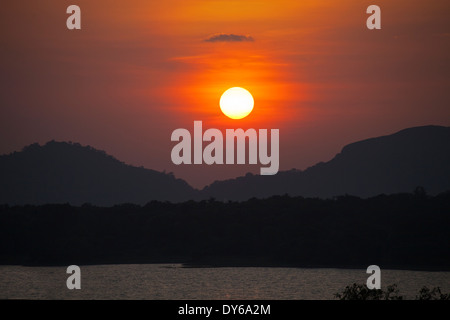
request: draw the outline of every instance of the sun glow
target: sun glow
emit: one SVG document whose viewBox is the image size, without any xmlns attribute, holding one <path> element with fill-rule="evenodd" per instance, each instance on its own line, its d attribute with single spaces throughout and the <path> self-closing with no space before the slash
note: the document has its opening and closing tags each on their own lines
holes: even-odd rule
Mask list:
<svg viewBox="0 0 450 320">
<path fill-rule="evenodd" d="M 234 87 L 225 91 L 222 95 L 220 99 L 220 107 L 223 113 L 227 116 L 232 119 L 241 119 L 249 115 L 253 109 L 254 101 L 252 96 L 248 90 L 238 87 Z"/>
</svg>

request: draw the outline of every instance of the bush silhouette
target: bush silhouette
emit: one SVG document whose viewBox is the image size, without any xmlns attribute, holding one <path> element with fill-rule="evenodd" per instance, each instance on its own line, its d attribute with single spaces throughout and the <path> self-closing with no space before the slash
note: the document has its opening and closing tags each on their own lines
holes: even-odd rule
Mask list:
<svg viewBox="0 0 450 320">
<path fill-rule="evenodd" d="M 343 291 L 334 295 L 337 299 L 342 300 L 403 300 L 406 298 L 399 294 L 398 286 L 394 284 L 387 286 L 386 290 L 378 289 L 371 290 L 367 288 L 367 286 L 360 284 L 354 283 L 350 286 L 346 286 Z M 432 289 L 427 288 L 429 287 L 424 286 L 415 297 L 415 300 L 450 300 L 450 293 L 446 294 L 442 293 L 440 287 L 436 287 Z"/>
<path fill-rule="evenodd" d="M 416 300 L 450 300 L 450 293 L 446 294 L 442 294 L 440 287 L 436 287 L 430 290 L 430 289 L 425 286 L 419 291 L 419 296 L 416 296 Z"/>
<path fill-rule="evenodd" d="M 381 289 L 376 289 L 372 290 L 368 289 L 365 285 L 353 283 L 352 285 L 345 288 L 342 293 L 336 293 L 335 297 L 340 300 L 402 300 L 405 298 L 399 295 L 399 291 L 396 284 L 389 285 L 385 292 Z"/>
</svg>

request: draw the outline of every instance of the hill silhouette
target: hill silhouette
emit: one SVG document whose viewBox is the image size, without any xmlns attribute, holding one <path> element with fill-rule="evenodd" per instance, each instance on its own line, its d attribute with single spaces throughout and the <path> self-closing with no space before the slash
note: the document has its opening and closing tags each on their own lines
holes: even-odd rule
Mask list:
<svg viewBox="0 0 450 320">
<path fill-rule="evenodd" d="M 276 195 L 284 195 L 327 198 L 347 194 L 362 197 L 405 192 L 410 192 L 420 185 L 431 195 L 450 190 L 450 127 L 432 126 L 424 126 L 406 129 L 391 135 L 364 140 L 347 145 L 331 161 L 319 163 L 303 171 L 298 170 L 282 171 L 273 176 L 265 176 L 249 174 L 233 179 L 215 182 L 201 190 L 194 189 L 188 183 L 169 174 L 125 164 L 102 151 L 75 143 L 59 142 L 52 141 L 42 146 L 35 144 L 25 147 L 22 151 L 0 156 L 0 204 L 27 204 L 68 203 L 75 205 L 90 203 L 94 205 L 107 206 L 123 203 L 144 204 L 153 200 L 177 202 L 214 198 L 220 200 L 243 201 L 252 198 L 264 198 Z"/>
<path fill-rule="evenodd" d="M 303 171 L 295 170 L 281 172 L 273 176 L 248 175 L 228 180 L 215 182 L 202 190 L 204 196 L 230 200 L 245 200 L 253 197 L 260 198 L 276 195 L 287 194 L 293 196 L 317 197 L 326 198 L 347 194 L 362 197 L 367 197 L 383 194 L 410 192 L 417 186 L 422 186 L 431 194 L 436 194 L 450 189 L 450 127 L 434 126 L 424 126 L 406 129 L 391 135 L 368 139 L 347 145 L 331 161 L 319 163 Z"/>
<path fill-rule="evenodd" d="M 362 141 L 347 145 L 331 161 L 318 164 L 304 171 L 294 170 L 281 172 L 274 176 L 257 176 L 248 174 L 240 178 L 217 182 L 201 191 L 194 189 L 173 175 L 127 165 L 102 151 L 72 143 L 51 141 L 43 146 L 33 144 L 18 152 L 0 157 L 0 215 L 0 264 L 57 265 L 82 264 L 180 262 L 193 266 L 280 266 L 364 268 L 374 263 L 386 268 L 441 270 L 450 270 L 449 242 L 450 204 L 450 127 L 427 126 L 407 129 L 391 135 Z M 215 201 L 224 199 L 240 201 Z"/>
<path fill-rule="evenodd" d="M 182 201 L 195 198 L 198 192 L 191 187 L 184 181 L 176 178 L 171 174 L 167 174 L 152 170 L 127 165 L 102 151 L 75 143 L 58 142 L 52 141 L 44 145 L 34 144 L 25 147 L 22 151 L 0 156 L 0 203 L 21 204 L 69 203 L 73 205 L 88 203 L 107 206 L 119 203 L 129 203 L 144 204 L 151 200 Z"/>
</svg>

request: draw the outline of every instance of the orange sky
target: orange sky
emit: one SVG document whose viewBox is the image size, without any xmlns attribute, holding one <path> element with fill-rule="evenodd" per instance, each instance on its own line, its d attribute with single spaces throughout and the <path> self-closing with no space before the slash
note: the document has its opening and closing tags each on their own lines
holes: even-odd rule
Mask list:
<svg viewBox="0 0 450 320">
<path fill-rule="evenodd" d="M 324 1 L 194 0 L 151 1 L 147 0 L 13 1 L 5 0 L 0 13 L 0 154 L 8 153 L 34 142 L 44 143 L 51 139 L 74 141 L 101 149 L 128 163 L 153 169 L 171 171 L 198 188 L 215 180 L 259 171 L 259 166 L 174 166 L 170 159 L 170 133 L 177 128 L 192 128 L 194 120 L 202 120 L 204 128 L 280 128 L 280 170 L 295 168 L 303 169 L 320 161 L 328 161 L 346 144 L 360 139 L 392 133 L 407 127 L 431 124 L 450 126 L 450 24 L 448 20 L 449 0 L 413 1 Z M 255 109 L 245 120 L 230 120 L 222 114 L 219 107 L 220 96 L 228 87 L 243 86 L 254 95 Z M 71 4 L 80 5 L 82 12 L 82 30 L 70 31 L 65 28 L 66 8 Z M 378 4 L 382 10 L 382 30 L 370 31 L 365 26 L 367 6 Z M 228 41 L 209 42 L 205 40 L 219 33 L 249 36 L 253 41 L 232 42 Z"/>
</svg>

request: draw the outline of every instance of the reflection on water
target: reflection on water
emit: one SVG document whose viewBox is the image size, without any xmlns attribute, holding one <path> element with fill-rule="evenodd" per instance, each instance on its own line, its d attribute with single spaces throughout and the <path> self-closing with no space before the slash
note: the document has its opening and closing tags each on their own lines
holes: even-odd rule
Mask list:
<svg viewBox="0 0 450 320">
<path fill-rule="evenodd" d="M 179 265 L 155 264 L 142 264 L 138 265 L 109 265 L 81 266 L 81 290 L 68 290 L 66 286 L 66 267 L 42 267 L 0 266 L 0 299 L 7 299 L 334 299 L 333 294 L 340 291 L 347 285 L 354 283 L 365 283 L 368 276 L 364 270 L 340 269 L 265 268 L 183 268 Z M 387 270 L 382 270 L 382 288 L 397 282 L 401 294 L 412 300 L 420 288 L 426 285 L 430 288 L 440 286 L 444 292 L 450 292 L 450 272 L 434 272 Z"/>
</svg>

